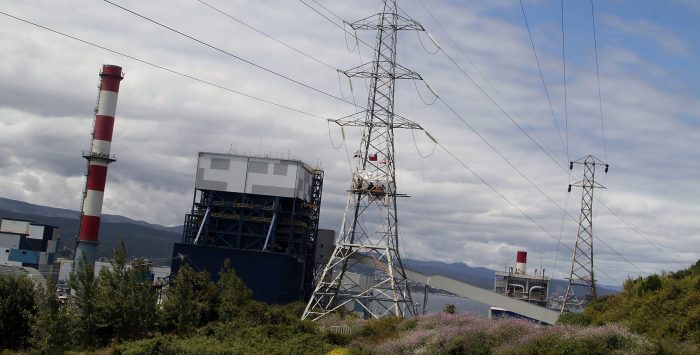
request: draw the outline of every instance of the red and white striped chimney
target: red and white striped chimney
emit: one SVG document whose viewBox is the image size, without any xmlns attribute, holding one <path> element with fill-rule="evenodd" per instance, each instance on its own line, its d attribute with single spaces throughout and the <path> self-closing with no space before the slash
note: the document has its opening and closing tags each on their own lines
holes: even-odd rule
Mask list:
<svg viewBox="0 0 700 355">
<path fill-rule="evenodd" d="M 116 160 L 110 153 L 114 121 L 120 82 L 123 78 L 122 68 L 114 65 L 103 65 L 99 89 L 99 93 L 90 152 L 82 154 L 84 158 L 88 161 L 86 186 L 84 192 L 78 242 L 76 253 L 76 261 L 80 261 L 81 255 L 85 256 L 87 262 L 94 267 L 102 207 L 105 188 L 108 165 Z"/>
<path fill-rule="evenodd" d="M 525 251 L 517 251 L 516 256 L 516 274 L 526 274 L 527 252 Z"/>
</svg>

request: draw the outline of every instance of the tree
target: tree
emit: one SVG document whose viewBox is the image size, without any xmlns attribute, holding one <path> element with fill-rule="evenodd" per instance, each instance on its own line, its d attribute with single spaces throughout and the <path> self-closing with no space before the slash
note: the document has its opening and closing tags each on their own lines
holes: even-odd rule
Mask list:
<svg viewBox="0 0 700 355">
<path fill-rule="evenodd" d="M 70 319 L 67 313 L 67 309 L 59 300 L 56 294 L 56 283 L 52 280 L 48 280 L 46 287 L 41 287 L 37 290 L 36 297 L 36 315 L 33 320 L 31 326 L 31 334 L 30 343 L 33 349 L 37 350 L 40 354 L 61 354 L 69 347 L 71 339 L 70 334 Z"/>
<path fill-rule="evenodd" d="M 151 280 L 148 276 L 148 267 L 140 260 L 135 260 L 129 268 L 127 265 L 126 252 L 123 240 L 114 252 L 114 256 L 111 262 L 111 269 L 105 268 L 101 269 L 97 282 L 96 301 L 96 312 L 97 332 L 100 342 L 104 344 L 114 339 L 118 341 L 139 338 L 148 334 L 157 324 L 157 296 Z"/>
<path fill-rule="evenodd" d="M 219 297 L 217 285 L 210 281 L 208 272 L 197 272 L 193 270 L 187 265 L 183 264 L 167 289 L 163 306 L 163 325 L 168 330 L 173 330 L 180 333 L 188 332 L 199 326 L 216 319 Z"/>
<path fill-rule="evenodd" d="M 455 314 L 456 310 L 456 308 L 454 304 L 445 304 L 444 309 L 443 307 L 443 312 L 449 314 Z"/>
<path fill-rule="evenodd" d="M 32 316 L 34 312 L 34 284 L 27 276 L 20 274 L 4 273 L 0 275 L 0 349 L 17 349 L 25 346 L 30 333 L 30 324 Z"/>
<path fill-rule="evenodd" d="M 223 267 L 220 272 L 220 277 L 217 284 L 219 291 L 220 301 L 218 311 L 219 320 L 224 321 L 230 321 L 234 319 L 240 314 L 242 309 L 252 300 L 252 291 L 246 287 L 245 283 L 236 275 L 235 271 L 231 266 L 230 260 L 226 259 Z"/>
<path fill-rule="evenodd" d="M 71 290 L 69 301 L 69 310 L 74 316 L 74 332 L 73 336 L 78 346 L 82 348 L 93 347 L 96 343 L 96 332 L 97 328 L 96 309 L 96 304 L 97 282 L 94 275 L 94 267 L 87 262 L 85 255 L 81 255 L 79 259 L 74 264 L 74 268 L 69 277 L 69 283 Z"/>
</svg>

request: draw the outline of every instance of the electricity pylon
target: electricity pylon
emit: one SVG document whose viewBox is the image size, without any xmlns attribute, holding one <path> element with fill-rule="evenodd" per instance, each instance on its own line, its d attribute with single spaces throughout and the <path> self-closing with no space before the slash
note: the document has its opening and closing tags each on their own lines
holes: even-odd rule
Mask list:
<svg viewBox="0 0 700 355">
<path fill-rule="evenodd" d="M 591 155 L 589 155 L 576 161 L 569 162 L 571 171 L 574 164 L 581 164 L 584 168 L 583 180 L 568 186 L 569 193 L 572 186 L 582 187 L 581 209 L 577 231 L 577 237 L 573 251 L 571 271 L 569 276 L 567 289 L 561 309 L 562 315 L 565 310 L 572 311 L 578 311 L 582 309 L 583 302 L 579 300 L 574 291 L 574 286 L 587 288 L 586 298 L 597 298 L 596 284 L 594 276 L 593 253 L 593 192 L 595 188 L 606 188 L 600 184 L 595 182 L 596 165 L 605 167 L 603 172 L 607 173 L 609 168 L 608 164 Z"/>
<path fill-rule="evenodd" d="M 366 317 L 376 318 L 387 315 L 402 317 L 405 313 L 414 314 L 412 300 L 399 252 L 398 225 L 396 199 L 407 195 L 397 193 L 395 174 L 394 128 L 422 129 L 419 125 L 395 114 L 394 109 L 395 79 L 406 79 L 421 80 L 420 75 L 396 63 L 397 32 L 401 30 L 424 30 L 421 24 L 397 14 L 396 0 L 382 0 L 382 9 L 379 13 L 350 24 L 354 30 L 376 30 L 376 44 L 372 61 L 344 72 L 350 78 L 368 78 L 370 82 L 367 110 L 335 121 L 342 126 L 363 127 L 359 149 L 355 154 L 356 162 L 337 245 L 330 260 L 326 265 L 303 314 L 302 318 L 315 320 L 344 308 L 363 312 Z M 348 270 L 361 259 L 370 262 L 379 270 L 369 277 L 360 278 L 355 274 L 349 274 Z"/>
</svg>

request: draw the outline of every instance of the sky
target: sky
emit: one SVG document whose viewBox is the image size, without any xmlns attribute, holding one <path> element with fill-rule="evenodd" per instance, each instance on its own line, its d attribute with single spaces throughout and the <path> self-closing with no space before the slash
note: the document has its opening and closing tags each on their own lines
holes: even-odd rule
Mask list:
<svg viewBox="0 0 700 355">
<path fill-rule="evenodd" d="M 446 149 L 438 148 L 422 131 L 396 131 L 397 187 L 412 198 L 398 200 L 401 255 L 414 259 L 458 262 L 500 270 L 514 263 L 516 250 L 528 250 L 530 268 L 546 269 L 549 276 L 568 277 L 581 204 L 581 189 L 567 186 L 583 178 L 580 165 L 569 171 L 568 162 L 591 154 L 611 165 L 607 175 L 598 170 L 596 180 L 607 188 L 594 190 L 595 277 L 603 284 L 621 284 L 626 278 L 684 268 L 700 259 L 700 187 L 697 183 L 700 172 L 700 48 L 698 44 L 700 5 L 692 0 L 658 1 L 594 1 L 593 18 L 589 1 L 563 1 L 564 42 L 561 1 L 526 0 L 522 2 L 532 34 L 533 51 L 519 1 L 470 1 L 400 0 L 403 14 L 421 23 L 427 32 L 400 32 L 396 60 L 419 73 L 425 82 L 399 81 L 396 87 L 396 113 L 420 124 Z M 352 155 L 359 145 L 359 128 L 341 128 L 326 121 L 355 113 L 356 107 L 337 98 L 366 106 L 366 81 L 345 78 L 337 73 L 370 60 L 372 49 L 342 30 L 341 18 L 350 23 L 378 12 L 379 0 L 229 1 L 217 0 L 117 1 L 113 2 L 229 53 L 217 51 L 103 1 L 34 1 L 0 3 L 0 196 L 36 204 L 79 210 L 85 164 L 80 151 L 88 151 L 101 65 L 121 65 L 126 73 L 120 89 L 112 147 L 118 161 L 109 167 L 103 212 L 164 225 L 181 225 L 192 201 L 198 151 L 246 154 L 299 159 L 325 170 L 320 227 L 339 229 L 351 175 Z M 132 57 L 91 46 L 7 16 L 18 17 Z M 362 30 L 357 37 L 372 47 L 376 34 Z M 233 90 L 319 117 L 308 115 L 240 95 Z M 172 73 L 163 67 L 220 86 L 216 87 Z M 312 91 L 281 76 L 317 89 Z"/>
</svg>

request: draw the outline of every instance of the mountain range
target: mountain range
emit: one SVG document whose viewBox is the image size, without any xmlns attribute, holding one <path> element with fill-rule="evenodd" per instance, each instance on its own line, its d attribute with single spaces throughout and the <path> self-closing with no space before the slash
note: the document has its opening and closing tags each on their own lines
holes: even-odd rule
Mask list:
<svg viewBox="0 0 700 355">
<path fill-rule="evenodd" d="M 100 227 L 100 240 L 97 251 L 98 257 L 110 258 L 116 248 L 123 239 L 129 257 L 156 259 L 168 258 L 172 256 L 173 244 L 180 241 L 182 236 L 182 226 L 167 227 L 116 215 L 103 214 Z M 80 213 L 72 210 L 42 206 L 0 197 L 0 217 L 21 219 L 59 227 L 62 239 L 60 256 L 72 257 L 78 232 Z M 469 266 L 463 263 L 451 263 L 406 259 L 404 263 L 405 267 L 425 274 L 432 275 L 438 274 L 458 280 L 487 289 L 492 289 L 494 284 L 494 271 L 487 268 Z M 550 294 L 555 293 L 561 294 L 565 292 L 566 280 L 551 280 L 550 289 Z M 599 285 L 599 295 L 618 293 L 622 290 L 617 286 Z"/>
</svg>

